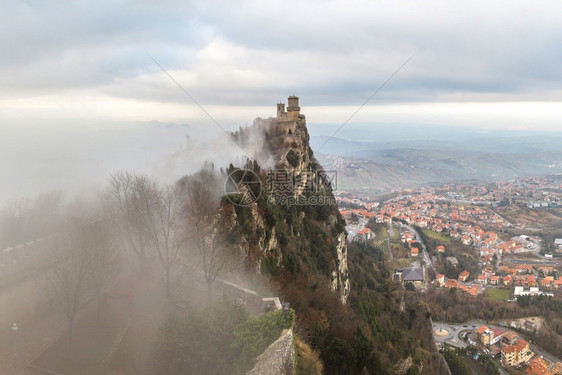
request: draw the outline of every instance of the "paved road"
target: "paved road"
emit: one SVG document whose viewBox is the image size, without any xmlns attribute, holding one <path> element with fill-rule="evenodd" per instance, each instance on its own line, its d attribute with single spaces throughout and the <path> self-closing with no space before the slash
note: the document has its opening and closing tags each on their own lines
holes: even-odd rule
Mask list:
<svg viewBox="0 0 562 375">
<path fill-rule="evenodd" d="M 394 228 L 392 222 L 388 225 L 388 229 L 387 230 L 389 238 L 393 238 L 395 237 L 395 233 Z"/>
<path fill-rule="evenodd" d="M 465 348 L 467 344 L 459 338 L 460 334 L 464 331 L 476 329 L 480 327 L 485 325 L 484 322 L 478 321 L 472 321 L 464 324 L 442 323 L 433 323 L 434 330 L 442 329 L 447 329 L 450 333 L 448 336 L 442 337 L 435 336 L 437 342 L 444 342 L 452 346 Z M 498 369 L 502 375 L 509 375 L 503 368 L 499 367 Z"/>
<path fill-rule="evenodd" d="M 459 327 L 446 324 L 438 323 L 434 323 L 433 326 L 435 333 L 435 338 L 437 342 L 446 343 L 452 346 L 457 347 L 466 348 L 467 344 L 461 340 L 460 341 L 459 335 L 462 330 L 466 330 L 468 328 L 462 328 L 462 326 Z M 442 337 L 438 336 L 438 332 L 442 330 L 448 332 L 448 335 Z"/>
<path fill-rule="evenodd" d="M 521 259 L 507 259 L 503 258 L 502 263 L 507 264 L 524 264 L 545 265 L 554 265 L 558 263 L 557 261 L 553 260 L 545 260 L 527 259 L 529 260 Z"/>
<path fill-rule="evenodd" d="M 459 334 L 465 330 L 474 330 L 483 326 L 503 330 L 510 329 L 506 327 L 502 327 L 486 324 L 482 321 L 472 321 L 464 324 L 434 322 L 433 325 L 434 330 L 445 329 L 449 331 L 449 335 L 442 337 L 435 336 L 436 341 L 446 343 L 452 346 L 465 348 L 468 345 L 460 339 Z M 555 363 L 561 360 L 530 343 L 530 349 L 536 353 L 543 356 L 547 361 Z"/>
<path fill-rule="evenodd" d="M 391 237 L 392 238 L 394 238 L 395 234 L 395 233 L 392 222 L 388 225 L 387 233 L 388 235 L 386 242 L 387 240 L 387 247 L 388 249 L 390 262 L 394 261 L 393 260 L 393 254 L 390 242 Z"/>
<path fill-rule="evenodd" d="M 448 323 L 434 322 L 433 325 L 434 330 L 444 329 L 448 331 L 449 335 L 443 337 L 435 336 L 436 341 L 440 342 L 444 342 L 450 345 L 457 347 L 464 347 L 469 346 L 459 338 L 459 334 L 463 331 L 477 329 L 482 326 L 486 325 L 485 322 L 479 321 L 472 321 L 464 324 Z"/>
<path fill-rule="evenodd" d="M 48 286 L 36 278 L 25 278 L 0 289 L 0 374 L 12 374 L 14 365 L 14 337 L 17 341 L 17 375 L 37 374 L 25 366 L 31 359 L 57 338 L 66 326 L 65 317 L 59 309 L 50 307 L 48 294 L 44 292 Z M 11 329 L 15 322 L 19 328 L 15 337 Z"/>
<path fill-rule="evenodd" d="M 401 226 L 405 227 L 412 233 L 413 233 L 415 240 L 421 244 L 424 262 L 426 267 L 430 267 L 430 268 L 434 269 L 434 266 L 431 261 L 424 242 L 422 240 L 418 232 L 412 227 L 408 225 L 402 224 L 401 225 Z"/>
<path fill-rule="evenodd" d="M 11 247 L 0 249 L 0 288 L 5 287 L 26 277 L 31 273 L 35 272 L 35 268 L 48 256 L 48 251 L 51 240 L 55 235 L 51 235 Z"/>
<path fill-rule="evenodd" d="M 348 239 L 351 240 L 353 239 L 358 231 L 364 228 L 368 222 L 367 220 L 360 218 L 359 217 L 357 224 L 351 223 L 353 224 L 349 224 L 346 226 L 346 230 L 349 234 Z"/>
<path fill-rule="evenodd" d="M 561 361 L 561 360 L 554 356 L 550 354 L 545 352 L 545 351 L 531 343 L 530 342 L 530 347 L 532 351 L 533 351 L 539 355 L 544 357 L 547 361 L 555 363 Z"/>
<path fill-rule="evenodd" d="M 387 244 L 389 255 L 390 262 L 393 262 L 393 254 L 390 242 L 390 240 L 391 239 L 387 238 Z"/>
</svg>

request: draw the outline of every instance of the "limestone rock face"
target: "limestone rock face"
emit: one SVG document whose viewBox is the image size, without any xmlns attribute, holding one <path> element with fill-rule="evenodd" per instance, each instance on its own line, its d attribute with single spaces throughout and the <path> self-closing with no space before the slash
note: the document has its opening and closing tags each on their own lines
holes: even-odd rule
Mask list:
<svg viewBox="0 0 562 375">
<path fill-rule="evenodd" d="M 341 302 L 345 304 L 349 295 L 350 291 L 350 286 L 348 266 L 347 259 L 347 251 L 346 236 L 344 231 L 337 236 L 338 241 L 336 249 L 337 251 L 337 268 L 332 271 L 332 289 L 339 291 L 340 297 Z"/>
<path fill-rule="evenodd" d="M 264 134 L 274 166 L 266 173 L 281 173 L 292 187 L 286 191 L 264 189 L 269 198 L 283 198 L 272 203 L 285 207 L 277 208 L 285 212 L 297 212 L 294 219 L 289 220 L 285 219 L 288 229 L 289 241 L 296 237 L 305 237 L 311 234 L 302 232 L 306 221 L 316 220 L 324 233 L 325 249 L 329 270 L 324 274 L 329 278 L 333 290 L 339 292 L 341 303 L 346 303 L 350 290 L 347 257 L 347 245 L 344 219 L 339 214 L 333 193 L 332 193 L 334 177 L 325 171 L 314 157 L 309 144 L 309 135 L 306 125 L 306 118 L 300 111 L 298 97 L 290 96 L 286 112 L 284 103 L 277 104 L 277 116 L 266 119 L 258 118 L 254 121 L 253 129 L 255 133 Z M 263 218 L 263 208 L 254 203 L 251 207 L 252 234 L 258 234 L 257 244 L 261 259 L 267 259 L 269 267 L 282 266 L 283 258 L 287 253 L 279 250 L 282 245 L 279 236 L 274 227 Z M 293 241 L 299 245 L 301 251 L 307 251 L 302 244 L 307 240 L 303 238 Z M 314 214 L 320 211 L 329 212 L 325 215 Z M 255 266 L 260 271 L 264 261 Z M 248 240 L 243 246 L 251 246 Z M 283 237 L 283 243 L 288 240 Z"/>
<path fill-rule="evenodd" d="M 293 334 L 292 330 L 289 330 L 280 337 L 272 344 L 257 358 L 257 362 L 253 369 L 248 372 L 247 375 L 291 375 L 295 374 L 295 354 L 293 342 Z"/>
</svg>

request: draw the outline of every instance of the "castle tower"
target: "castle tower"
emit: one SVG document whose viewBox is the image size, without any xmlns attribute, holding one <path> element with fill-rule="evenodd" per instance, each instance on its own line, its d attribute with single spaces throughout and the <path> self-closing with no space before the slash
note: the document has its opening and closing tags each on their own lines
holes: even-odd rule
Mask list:
<svg viewBox="0 0 562 375">
<path fill-rule="evenodd" d="M 285 118 L 287 114 L 285 111 L 285 104 L 283 103 L 278 103 L 277 106 L 277 119 L 281 119 Z"/>
<path fill-rule="evenodd" d="M 293 95 L 288 98 L 288 102 L 287 113 L 289 118 L 295 120 L 297 120 L 300 112 L 299 102 L 298 104 L 299 99 L 298 97 Z"/>
</svg>

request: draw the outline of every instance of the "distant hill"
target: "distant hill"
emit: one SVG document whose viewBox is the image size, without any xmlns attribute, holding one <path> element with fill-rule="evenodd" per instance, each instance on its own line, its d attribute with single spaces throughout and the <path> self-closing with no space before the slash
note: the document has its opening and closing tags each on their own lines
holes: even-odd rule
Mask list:
<svg viewBox="0 0 562 375">
<path fill-rule="evenodd" d="M 311 134 L 311 146 L 326 169 L 334 169 L 338 171 L 339 189 L 356 189 L 380 192 L 395 188 L 469 181 L 487 182 L 528 176 L 562 172 L 562 133 L 503 132 L 497 131 L 484 133 L 470 132 L 466 129 L 430 128 L 428 132 L 421 134 L 418 129 L 409 133 L 407 128 L 399 127 L 395 133 L 395 138 L 391 139 L 386 128 L 378 138 L 372 128 L 365 129 L 362 140 L 351 140 L 357 136 L 357 127 L 337 134 L 343 138 Z M 317 133 L 328 130 L 318 126 L 313 128 Z"/>
</svg>

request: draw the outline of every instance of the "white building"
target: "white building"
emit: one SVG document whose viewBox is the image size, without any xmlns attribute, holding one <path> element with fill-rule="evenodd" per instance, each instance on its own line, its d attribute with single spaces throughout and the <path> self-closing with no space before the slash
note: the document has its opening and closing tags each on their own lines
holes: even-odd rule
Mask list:
<svg viewBox="0 0 562 375">
<path fill-rule="evenodd" d="M 538 287 L 531 287 L 531 288 L 527 290 L 522 286 L 516 286 L 514 289 L 514 295 L 517 296 L 521 296 L 532 295 L 530 296 L 537 295 L 544 295 L 552 297 L 554 296 L 553 293 L 544 293 L 540 291 Z"/>
</svg>

